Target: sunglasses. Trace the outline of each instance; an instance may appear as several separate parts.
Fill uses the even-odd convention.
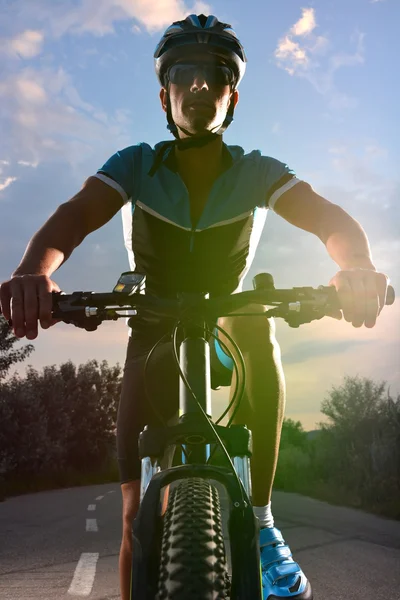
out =
[[[171,83],[179,85],[191,85],[198,72],[201,72],[206,82],[211,85],[230,85],[234,83],[235,78],[232,69],[222,64],[210,63],[194,63],[178,63],[171,66],[167,72],[167,78]]]

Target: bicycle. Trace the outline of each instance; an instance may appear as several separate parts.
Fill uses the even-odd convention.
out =
[[[207,324],[251,304],[259,304],[274,307],[262,313],[235,313],[235,316],[280,317],[293,327],[322,318],[339,306],[335,288],[330,286],[275,289],[272,277],[269,273],[259,273],[253,280],[254,290],[210,299],[207,294],[180,293],[176,299],[164,299],[144,294],[145,276],[135,272],[124,272],[111,293],[75,292],[69,295],[53,291],[53,318],[93,331],[102,321],[135,316],[142,311],[155,312],[174,321],[171,336],[176,364],[180,375],[179,400],[179,421],[177,425],[146,426],[139,437],[139,455],[141,459],[141,483],[140,508],[132,528],[133,546],[131,597],[135,600],[214,600],[218,599],[243,600],[262,600],[262,590],[258,523],[252,510],[250,469],[251,433],[244,425],[231,425],[245,387],[245,372],[243,356],[231,337],[219,327],[215,327],[226,335],[238,359],[234,363],[237,385],[229,406],[216,422],[212,423],[209,340],[216,336]],[[230,555],[229,565],[224,541],[219,488],[212,481],[222,484],[229,499],[228,535]],[[167,449],[171,446],[182,450],[182,464],[162,470],[161,463]],[[175,486],[170,496],[165,514],[161,515],[160,504],[163,489],[174,482]],[[222,452],[228,466],[211,465],[211,460],[218,447]],[[226,426],[218,425],[228,411],[233,412]],[[389,285],[387,304],[394,303],[394,290]],[[146,366],[156,346],[164,340],[164,335],[153,347],[147,358]],[[178,330],[184,332],[178,355]],[[227,354],[233,353],[218,339]],[[308,598],[312,600],[311,587]]]

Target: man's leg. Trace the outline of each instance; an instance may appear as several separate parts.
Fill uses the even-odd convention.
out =
[[[245,392],[238,412],[235,417],[235,423],[247,425],[253,434],[253,453],[251,461],[253,504],[255,512],[260,522],[260,541],[263,589],[264,600],[279,598],[291,598],[295,600],[312,600],[312,591],[308,581],[298,564],[293,560],[290,549],[284,540],[280,531],[275,527],[270,504],[273,483],[278,459],[280,439],[285,407],[285,386],[279,346],[276,341],[274,321],[261,317],[232,317],[220,319],[219,323],[231,336],[239,347],[243,355],[246,369],[246,379]],[[246,312],[262,312],[262,307],[248,306]],[[235,388],[235,374],[233,374],[231,397]],[[220,335],[221,340],[229,345],[225,337]]]
[[[121,600],[130,600],[130,589],[132,558],[132,525],[139,508],[140,494],[140,480],[133,481],[121,484],[122,497],[123,501],[122,522],[122,538],[119,559],[119,574],[120,582]]]
[[[140,481],[141,467],[138,452],[138,436],[146,424],[159,424],[152,410],[152,403],[157,407],[158,411],[163,417],[166,423],[173,423],[177,415],[178,375],[176,371],[170,342],[160,344],[154,352],[145,374],[144,368],[148,351],[161,335],[155,340],[143,341],[141,347],[137,340],[130,340],[124,370],[117,422],[117,451],[123,504],[122,521],[122,537],[119,564],[121,600],[130,600],[130,591],[132,556],[132,525],[139,509],[140,499]],[[162,466],[169,466],[172,460],[172,451],[166,451]],[[168,498],[168,487],[166,487],[164,495],[161,499],[163,505],[160,511],[165,512]],[[147,386],[152,402],[148,401],[144,388],[144,379],[146,375]]]
[[[253,432],[253,454],[251,462],[253,506],[265,506],[270,502],[274,477],[278,460],[279,446],[285,406],[285,386],[279,346],[275,338],[275,325],[271,319],[259,317],[228,317],[220,319],[219,323],[235,341],[240,348],[244,358],[246,369],[246,383],[245,392],[235,419],[235,423],[244,424]],[[231,399],[237,382],[234,372],[231,388]],[[256,312],[262,312],[262,307],[253,306],[245,308]],[[229,341],[220,333],[219,338],[229,346]]]

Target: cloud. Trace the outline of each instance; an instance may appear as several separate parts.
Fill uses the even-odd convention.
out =
[[[275,53],[276,58],[282,62],[279,64],[286,64],[285,68],[289,73],[291,75],[295,74],[297,68],[306,66],[310,61],[304,48],[301,48],[299,43],[294,42],[288,35],[281,40]]]
[[[338,110],[353,108],[357,106],[357,99],[350,97],[345,93],[337,90],[334,80],[335,72],[344,67],[352,67],[360,65],[364,62],[364,34],[358,31],[350,38],[356,49],[351,53],[342,52],[326,55],[331,46],[329,39],[325,36],[318,36],[313,32],[317,26],[314,8],[304,9],[302,16],[279,41],[274,54],[277,66],[285,70],[291,75],[307,79],[320,94],[325,95],[328,99],[328,105],[331,109]]]
[[[150,33],[157,31],[167,26],[173,21],[181,19],[190,13],[209,12],[211,7],[204,2],[196,0],[189,5],[182,0],[79,0],[72,9],[70,3],[50,3],[46,0],[39,0],[32,6],[24,5],[24,14],[30,19],[41,22],[47,22],[54,37],[60,37],[66,34],[77,34],[90,33],[97,36],[103,36],[115,32],[114,25],[118,22],[129,20],[135,20]]]
[[[7,177],[1,182],[0,183],[0,192],[4,190],[14,182],[18,178],[14,177]]]
[[[295,25],[290,29],[291,34],[295,36],[308,35],[316,26],[315,16],[315,12],[313,8],[308,9],[303,9],[303,15]]]
[[[129,111],[117,109],[113,115],[107,115],[101,107],[93,105],[80,96],[69,74],[63,68],[56,69],[50,66],[33,68],[24,66],[18,72],[11,63],[0,82],[0,100],[2,104],[0,127],[4,132],[0,144],[0,153],[15,163],[22,160],[24,164],[36,165],[43,161],[66,160],[71,166],[88,159],[94,154],[109,153],[107,140],[113,139],[119,146],[129,144],[128,131],[131,122]],[[28,22],[30,27],[8,39],[0,40],[0,52],[5,52],[9,57],[32,58],[40,54],[44,40],[44,33],[34,26],[39,23],[49,38],[88,33],[99,36],[115,33],[114,25],[122,21],[132,21],[132,29],[152,33],[167,26],[171,21],[183,18],[190,12],[207,12],[211,9],[206,3],[193,0],[190,4],[181,0],[80,0],[74,2],[49,4],[47,0],[38,0],[34,3],[24,3],[20,0],[15,0],[6,24],[9,31]],[[18,24],[15,18],[17,11],[19,16]]]
[[[0,154],[6,155],[11,162],[33,166],[43,161],[66,160],[70,165],[75,165],[105,148],[108,140],[112,138],[121,144],[127,142],[126,129],[129,122],[129,113],[125,110],[117,110],[114,115],[108,116],[99,108],[83,100],[74,86],[70,75],[62,67],[56,70],[51,68],[36,69],[30,67],[10,75],[0,82],[0,98],[2,105],[2,125],[10,131],[0,142]],[[106,155],[108,150],[103,150]]]
[[[9,41],[9,49],[11,53],[23,58],[32,58],[36,56],[41,52],[44,39],[44,35],[41,31],[31,30],[27,30]]]

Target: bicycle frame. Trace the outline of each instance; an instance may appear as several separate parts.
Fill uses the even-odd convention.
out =
[[[250,458],[251,454],[251,433],[245,426],[235,425],[230,427],[214,426],[232,458],[236,472],[240,479],[240,488],[232,469],[205,464],[209,456],[210,444],[215,442],[214,435],[182,378],[180,378],[179,395],[179,423],[173,426],[163,427],[147,426],[139,436],[139,455],[142,461],[141,484],[141,501],[139,511],[133,525],[133,562],[131,586],[131,597],[137,600],[152,600],[156,597],[159,565],[159,549],[157,545],[161,528],[160,509],[160,494],[163,487],[179,479],[190,477],[199,477],[216,480],[222,484],[230,500],[229,531],[231,558],[231,600],[262,600],[258,523],[254,515],[251,500]],[[185,321],[183,341],[180,346],[180,365],[188,383],[207,416],[211,418],[210,349],[206,334],[206,325],[198,326]],[[184,445],[186,456],[183,465],[162,470],[160,464],[167,447],[172,444]]]

